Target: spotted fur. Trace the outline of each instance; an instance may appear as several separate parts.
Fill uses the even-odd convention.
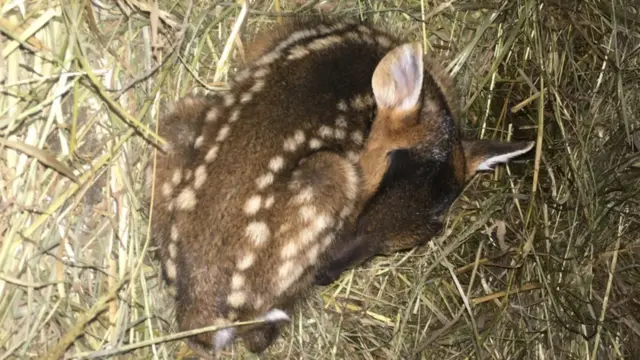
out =
[[[261,353],[278,338],[280,322],[288,320],[291,307],[315,282],[334,278],[346,268],[375,253],[381,248],[363,249],[363,239],[378,230],[362,225],[380,220],[380,241],[393,238],[395,228],[384,228],[386,204],[395,205],[422,189],[419,185],[426,174],[432,174],[431,160],[447,164],[455,189],[446,193],[454,195],[461,180],[466,178],[465,148],[484,157],[481,147],[460,145],[438,82],[431,75],[426,60],[415,57],[416,44],[403,43],[391,35],[366,24],[309,19],[266,30],[247,50],[249,62],[238,72],[229,91],[204,98],[185,97],[160,119],[160,134],[168,140],[165,154],[158,154],[154,211],[152,221],[153,238],[157,242],[165,280],[176,289],[177,320],[180,331],[215,325],[226,327],[217,332],[190,337],[189,343],[198,353],[218,352],[240,337],[251,352]],[[392,67],[399,64],[412,75],[420,74],[420,80],[404,77],[404,84],[393,84]],[[236,328],[227,327],[234,322],[260,319],[266,323]],[[412,204],[422,209],[428,204],[421,202]],[[423,222],[416,215],[406,221]],[[400,153],[417,155],[398,157]]]
[[[180,331],[218,324],[224,327],[236,321],[263,319],[267,324],[226,329],[189,338],[189,343],[200,353],[210,350],[220,351],[238,337],[250,351],[260,353],[277,338],[279,322],[287,321],[291,305],[308,290],[322,255],[349,223],[354,223],[356,215],[365,202],[360,189],[364,175],[358,162],[371,124],[375,103],[371,86],[371,75],[379,62],[398,41],[388,34],[357,22],[341,22],[306,19],[265,31],[247,50],[249,61],[232,81],[230,90],[205,97],[185,97],[160,119],[160,134],[168,140],[167,152],[158,156],[152,227],[166,281],[176,289],[177,320]]]

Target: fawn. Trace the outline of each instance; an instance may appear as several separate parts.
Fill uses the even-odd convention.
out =
[[[403,150],[431,175],[431,156],[446,172],[462,178],[495,159],[503,161],[529,148],[530,144],[495,145],[500,153],[486,153],[483,146],[460,146],[442,90],[430,73],[418,43],[403,43],[389,34],[363,23],[311,19],[293,21],[262,33],[247,50],[249,62],[235,77],[229,90],[206,97],[189,96],[176,102],[173,109],[160,118],[159,134],[169,142],[157,159],[152,224],[153,239],[158,245],[164,279],[175,288],[177,322],[181,331],[212,325],[224,327],[213,334],[201,334],[186,340],[199,355],[209,358],[209,348],[217,354],[236,338],[241,338],[250,352],[261,353],[278,338],[280,322],[289,320],[288,312],[325,269],[341,268],[355,262],[352,249],[359,252],[367,235],[349,236],[363,207],[373,198],[364,217],[373,219],[385,201],[397,204],[393,196],[406,200],[404,189],[422,191],[420,170],[403,167],[411,162],[396,159]],[[233,328],[230,323],[258,319],[264,323]],[[396,176],[401,183],[395,192],[387,190],[376,197],[379,185],[393,190]],[[416,202],[415,206],[430,209],[432,204]],[[421,226],[423,219],[411,218]]]

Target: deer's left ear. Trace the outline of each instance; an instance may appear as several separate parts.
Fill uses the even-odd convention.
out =
[[[528,152],[534,147],[535,142],[531,141],[524,141],[504,142],[492,140],[474,140],[470,141],[462,141],[463,149],[465,157],[467,173],[467,178],[470,178],[479,171],[487,170],[491,170],[493,165],[500,163],[504,163],[515,157],[519,156]]]
[[[421,42],[411,42],[399,46],[393,49],[386,54],[376,67],[372,79],[372,85],[374,96],[379,107],[388,109],[405,111],[410,110],[418,106],[423,80],[424,65],[422,47]]]

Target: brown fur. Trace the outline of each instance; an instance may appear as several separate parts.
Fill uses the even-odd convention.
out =
[[[356,159],[347,155],[360,153],[369,130],[374,106],[371,90],[371,75],[378,62],[396,41],[390,36],[373,29],[363,30],[355,24],[334,28],[335,22],[314,20],[295,24],[258,39],[256,44],[248,46],[247,53],[251,61],[237,76],[228,92],[216,94],[206,99],[185,98],[177,102],[175,110],[160,118],[160,133],[169,141],[168,154],[158,154],[152,227],[167,282],[176,287],[177,319],[180,331],[218,324],[223,326],[264,316],[274,309],[286,310],[309,288],[324,250],[339,238],[333,236],[353,222],[365,199],[360,192],[362,174]],[[196,336],[189,339],[190,345],[201,354],[214,346],[218,335],[242,338],[250,352],[262,352],[278,335],[277,321],[268,324]],[[323,43],[317,35],[305,39],[305,31],[316,31],[326,31]],[[283,259],[286,252],[294,257],[291,261]],[[383,43],[376,41],[376,36],[384,36]],[[287,40],[289,44],[276,51]]]
[[[431,169],[422,160],[446,163],[453,158],[456,176],[442,185],[456,187],[469,171],[462,151],[479,147],[462,147],[441,85],[448,83],[425,70],[418,104],[411,108],[380,107],[372,120],[374,71],[385,66],[381,60],[400,42],[374,28],[317,20],[297,21],[267,31],[246,49],[250,63],[236,76],[228,93],[218,93],[206,99],[188,97],[177,102],[175,109],[160,119],[160,132],[169,142],[167,155],[158,154],[152,228],[167,282],[176,287],[177,319],[180,330],[252,320],[264,316],[276,316],[266,323],[191,337],[188,343],[201,354],[216,345],[218,351],[234,338],[240,337],[251,352],[260,353],[278,337],[282,311],[286,312],[309,288],[315,277],[327,271],[335,273],[378,251],[384,253],[415,244],[417,234],[382,227],[379,240],[365,241],[372,222],[422,230],[423,218],[398,218],[380,211],[411,194],[403,188],[393,193],[399,161],[393,159],[394,151],[410,149],[416,155],[417,170]],[[399,186],[421,184],[422,173],[399,176]],[[435,205],[409,200],[411,207],[447,207],[448,199],[438,200]],[[402,91],[382,91],[391,98]],[[482,152],[472,152],[483,158]],[[456,190],[441,193],[456,194]]]
[[[206,112],[212,103],[206,99],[192,97],[188,97],[172,105],[174,106],[163,119],[158,131],[159,135],[168,141],[163,150],[166,153],[158,152],[158,159],[155,170],[155,179],[171,179],[176,168],[185,168],[191,165],[191,158],[194,152],[192,146],[197,134],[196,129],[200,128]],[[156,236],[161,258],[167,258],[169,241],[170,225],[173,220],[173,214],[168,209],[168,205],[173,200],[162,195],[162,183],[156,180],[156,189],[152,228],[153,234],[164,234],[168,236]],[[151,182],[147,180],[146,197],[150,199]],[[149,170],[154,169],[150,163]]]
[[[393,50],[383,59],[373,75],[373,85],[378,101],[378,111],[367,140],[361,162],[364,174],[363,194],[374,195],[359,214],[354,237],[350,240],[337,242],[326,255],[326,261],[316,274],[316,284],[325,285],[335,280],[341,273],[362,263],[375,255],[387,255],[422,245],[441,230],[444,214],[467,183],[480,168],[484,169],[530,150],[534,142],[503,143],[498,141],[476,140],[462,141],[455,119],[460,110],[451,106],[458,106],[452,81],[444,72],[422,56],[421,47],[415,42]],[[421,92],[419,98],[414,96],[417,91]]]

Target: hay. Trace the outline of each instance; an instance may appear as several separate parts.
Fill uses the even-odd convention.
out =
[[[514,163],[478,177],[451,210],[445,234],[422,248],[373,261],[350,272],[330,287],[320,288],[300,305],[284,335],[263,358],[316,359],[470,359],[603,359],[626,358],[640,351],[639,219],[640,128],[640,15],[637,8],[622,0],[469,2],[465,1],[253,1],[247,10],[244,28],[233,28],[244,10],[234,2],[195,1],[189,14],[187,2],[119,0],[113,2],[19,1],[0,2],[0,202],[0,359],[53,358],[180,358],[186,351],[175,331],[172,307],[150,252],[146,212],[140,198],[143,168],[152,158],[152,143],[163,143],[155,134],[155,122],[167,103],[193,91],[220,89],[242,61],[244,40],[289,13],[320,9],[342,15],[360,16],[423,41],[429,51],[443,56],[462,89],[468,114],[463,127],[470,136],[489,138],[539,139],[535,154],[527,163]],[[232,350],[235,358],[248,357],[239,345]],[[239,30],[242,42],[229,36]],[[181,31],[183,20],[189,24],[188,32]]]

